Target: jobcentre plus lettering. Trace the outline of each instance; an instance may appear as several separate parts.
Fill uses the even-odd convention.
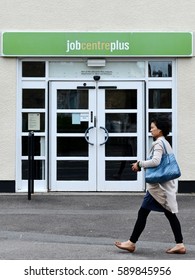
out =
[[[67,40],[66,49],[67,54],[68,52],[77,50],[80,51],[89,51],[93,50],[102,51],[110,51],[110,52],[122,50],[129,50],[130,46],[129,42],[121,42],[118,40],[117,40],[113,42],[103,42],[99,41],[95,42],[79,42],[78,40],[74,41]]]

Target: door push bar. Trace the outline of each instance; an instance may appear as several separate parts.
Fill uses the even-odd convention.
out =
[[[105,131],[106,135],[105,141],[99,145],[103,145],[108,141],[109,135],[108,130],[104,127],[100,126],[100,129],[103,129]]]
[[[95,89],[95,86],[77,86],[78,91],[80,89]]]
[[[98,89],[117,89],[117,86],[99,86]],[[95,86],[77,86],[77,89],[95,89]]]
[[[89,131],[90,130],[96,127],[92,126],[88,128],[87,128],[85,132],[85,140],[86,140],[88,144],[93,145],[95,144],[91,142],[90,142],[87,137],[87,135]]]
[[[117,86],[99,86],[98,89],[117,89]]]

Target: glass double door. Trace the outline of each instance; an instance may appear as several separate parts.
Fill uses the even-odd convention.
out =
[[[143,158],[144,150],[144,114],[143,103],[144,99],[143,82],[119,82],[115,81],[105,82],[85,81],[73,82],[50,82],[49,98],[50,102],[49,139],[49,187],[51,191],[140,191],[144,189],[143,173],[135,173],[131,171],[131,164],[138,159]]]

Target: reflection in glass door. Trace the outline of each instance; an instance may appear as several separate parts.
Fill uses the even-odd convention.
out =
[[[138,191],[143,189],[143,174],[139,173],[133,173],[131,170],[131,163],[143,157],[144,146],[143,104],[143,82],[50,82],[50,89],[50,172],[50,188],[54,191]]]

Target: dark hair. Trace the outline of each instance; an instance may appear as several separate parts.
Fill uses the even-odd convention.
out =
[[[151,124],[152,122],[155,123],[156,127],[162,131],[164,137],[167,137],[168,133],[169,135],[170,129],[170,123],[169,119],[165,116],[164,116],[158,115],[160,116],[153,117],[151,120]]]

